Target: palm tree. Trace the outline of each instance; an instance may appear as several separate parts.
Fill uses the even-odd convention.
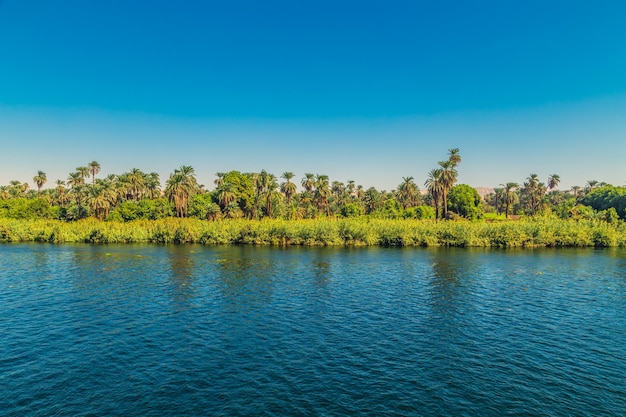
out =
[[[439,210],[440,200],[444,193],[444,187],[442,178],[443,176],[443,169],[432,169],[429,173],[426,181],[425,186],[432,199],[434,205],[435,211],[435,215],[436,221],[439,217]]]
[[[223,184],[224,180],[225,173],[219,172],[216,173],[217,178],[214,181],[215,186],[216,184],[216,188],[218,188]]]
[[[232,203],[236,202],[237,196],[234,191],[232,183],[224,182],[218,187],[216,196],[219,203],[223,210],[226,210],[230,205]]]
[[[508,218],[509,210],[511,206],[519,201],[519,198],[515,190],[519,187],[519,184],[513,182],[509,182],[505,184],[507,185],[501,184],[504,189],[503,195],[505,206],[505,217]]]
[[[198,186],[194,170],[191,166],[182,165],[179,169],[175,169],[174,172],[167,181],[165,193],[170,200],[174,202],[177,217],[186,217],[188,212],[188,202],[190,197],[198,192]]]
[[[129,187],[130,194],[134,200],[138,201],[143,193],[146,179],[146,175],[139,169],[133,167],[130,172],[126,174],[125,179]]]
[[[87,197],[87,203],[90,207],[98,220],[102,221],[104,217],[108,217],[108,211],[111,205],[110,190],[107,186],[100,186],[95,186],[89,187]]]
[[[502,214],[502,203],[504,199],[503,197],[504,195],[504,189],[502,188],[495,188],[494,191],[493,195],[494,201],[494,206],[498,214]]]
[[[438,162],[441,169],[441,176],[440,180],[442,185],[442,195],[444,215],[443,216],[446,220],[448,217],[448,210],[447,197],[449,190],[453,187],[456,182],[458,174],[455,168],[455,163],[451,160]]]
[[[305,208],[300,206],[295,200],[294,202],[287,206],[287,218],[290,220],[299,220],[304,218],[306,214],[306,210]]]
[[[9,192],[12,198],[13,197],[18,197],[22,192],[22,184],[20,181],[16,180],[12,180],[9,184]]]
[[[41,187],[47,182],[47,177],[44,171],[39,170],[36,176],[33,177],[33,180],[37,186],[37,196],[39,199]]]
[[[357,185],[357,186],[354,192],[355,197],[360,201],[362,201],[364,197],[365,193],[365,191],[362,185]]]
[[[225,206],[224,213],[228,218],[240,218],[244,215],[241,209],[238,204],[234,201]]]
[[[453,149],[449,149],[449,159],[448,159],[451,163],[452,164],[452,168],[456,168],[457,165],[461,162],[461,158],[460,153],[459,155],[460,150],[459,148],[455,148]]]
[[[54,190],[56,202],[61,206],[64,206],[67,201],[65,193],[66,191],[65,185],[65,181],[60,180],[56,180],[55,185],[56,183],[56,186]]]
[[[88,167],[84,167],[85,166],[81,167],[77,167],[76,170],[76,171],[83,179],[83,184],[85,183],[84,179],[90,176],[90,170]]]
[[[556,174],[552,174],[548,179],[548,189],[551,190],[557,187],[560,182],[560,176]]]
[[[95,175],[99,173],[101,169],[101,168],[100,164],[96,161],[92,161],[87,165],[91,174],[92,178],[92,185],[95,185]]]
[[[377,210],[383,206],[384,202],[384,192],[380,192],[373,187],[369,187],[364,193],[365,209],[368,214],[373,212]]]
[[[540,191],[541,189],[539,179],[537,174],[531,173],[529,177],[527,177],[527,182],[524,183],[523,191],[529,199],[529,207],[532,214],[536,214],[538,205]]]
[[[416,205],[419,199],[419,189],[413,180],[415,179],[412,176],[408,177],[402,177],[403,181],[398,187],[396,194],[399,202],[403,205],[403,208],[407,208]]]
[[[594,180],[588,180],[585,189],[586,187],[586,192],[589,193],[591,192],[598,186],[599,182],[600,181]]]
[[[297,193],[296,184],[290,181],[295,175],[291,172],[284,172],[281,177],[287,181],[281,184],[281,191],[285,196],[288,205],[290,206],[291,198]]]
[[[258,207],[264,188],[264,178],[267,174],[266,170],[262,170],[261,173],[253,173],[251,176],[251,182],[255,192],[255,198],[254,203],[251,214],[251,218],[255,219],[257,215]]]
[[[5,200],[11,198],[10,187],[8,186],[0,186],[0,199]]]
[[[85,215],[83,206],[82,206],[86,192],[84,183],[78,183],[74,185],[73,184],[69,194],[73,195],[77,208],[78,212],[77,218],[81,218]]]
[[[305,177],[301,179],[301,184],[305,190],[305,191],[310,192],[312,191],[315,185],[315,177],[313,174],[309,173],[304,173]]]
[[[160,185],[159,174],[155,172],[151,172],[151,173],[144,176],[144,180],[145,186],[146,196],[151,199],[156,199],[161,197],[161,190]]]
[[[207,209],[207,220],[211,220],[212,221],[218,219],[221,215],[222,214],[221,209],[219,205],[213,202],[212,202],[208,204]]]
[[[328,199],[330,195],[329,180],[329,176],[321,174],[323,175],[317,174],[315,182],[315,197],[316,203],[318,210],[325,212],[327,216],[330,216],[329,206]]]
[[[80,185],[84,185],[84,177],[78,172],[73,172],[68,175],[67,181],[67,185],[73,188]]]
[[[271,217],[273,216],[273,200],[276,195],[279,185],[278,187],[277,179],[274,175],[263,170],[261,173],[261,180],[262,188],[266,202],[265,212],[266,216]]]

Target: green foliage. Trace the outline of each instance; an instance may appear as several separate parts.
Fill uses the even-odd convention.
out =
[[[363,207],[359,204],[355,203],[349,203],[344,205],[343,205],[341,209],[341,215],[344,217],[358,217],[363,215],[364,211]]]
[[[166,218],[172,216],[174,213],[174,204],[164,198],[154,199],[155,200],[147,199],[143,199],[138,202],[138,219],[154,220]]]
[[[460,184],[451,188],[448,197],[449,210],[457,214],[470,220],[476,220],[482,218],[484,211],[482,207],[482,199],[476,190],[471,186],[464,184]]]
[[[156,200],[144,199],[137,201],[127,201],[119,204],[117,208],[112,211],[107,218],[108,221],[122,221],[127,222],[137,220],[155,220],[165,218],[173,215],[174,211],[173,203],[165,199],[161,198]]]
[[[254,204],[255,194],[254,188],[252,184],[251,175],[243,174],[238,171],[230,171],[224,175],[223,179],[224,183],[232,185],[232,190],[235,194],[237,203],[243,213],[246,214],[251,212]]]
[[[13,198],[13,199],[0,200],[0,217],[6,217],[16,219],[46,219],[53,218],[58,215],[58,210],[53,210],[49,203],[45,200],[39,199]]]
[[[594,190],[585,196],[581,201],[582,204],[587,205],[598,211],[601,211],[613,208],[621,219],[626,219],[626,187],[619,187],[608,185]]]
[[[389,198],[384,201],[381,207],[372,212],[370,216],[377,218],[390,219],[394,219],[401,218],[404,211],[401,204],[394,198]]]
[[[435,211],[433,207],[424,205],[420,205],[415,207],[409,208],[404,211],[404,218],[409,218],[421,220],[424,219],[435,219]]]
[[[205,193],[203,194],[197,194],[191,197],[189,205],[189,217],[194,217],[200,219],[208,219],[209,206],[210,208],[214,203],[212,195],[209,193]]]
[[[615,208],[611,207],[606,210],[601,211],[599,214],[601,219],[612,225],[616,225],[619,221],[619,217]]]
[[[582,204],[578,204],[573,207],[569,210],[569,217],[573,220],[592,220],[597,217],[597,213],[593,209],[593,208]]]
[[[132,221],[138,219],[138,204],[133,201],[128,201],[122,203],[114,210],[109,214],[108,220],[127,221]]]
[[[601,220],[564,220],[544,218],[516,221],[486,222],[414,220],[410,219],[378,219],[364,216],[356,218],[334,219],[328,218],[291,221],[279,219],[249,220],[239,219],[226,219],[209,221],[192,218],[168,218],[156,220],[112,221],[102,222],[92,218],[71,222],[54,220],[0,219],[0,242],[35,241],[40,242],[139,243],[143,242],[167,244],[197,243],[202,244],[310,245],[351,245],[487,247],[626,247],[626,224],[621,221],[611,223]]]

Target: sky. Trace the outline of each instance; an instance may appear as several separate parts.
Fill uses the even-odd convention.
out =
[[[228,171],[257,172],[263,168],[279,177],[283,172],[325,174],[334,180],[391,190],[409,175],[422,187],[428,173],[453,147],[462,150],[458,181],[477,187],[494,187],[509,181],[522,182],[533,172],[545,182],[551,173],[561,176],[560,190],[595,180],[624,186],[626,179],[626,1],[548,1],[272,1],[164,1],[0,0],[0,186],[14,180],[31,183],[38,170],[46,172],[50,185],[94,159],[102,165],[101,176],[137,169],[159,173],[163,184],[173,170],[182,165],[193,165],[200,183],[212,190],[215,173]]]

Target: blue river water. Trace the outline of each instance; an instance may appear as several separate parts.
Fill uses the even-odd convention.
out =
[[[201,415],[334,416],[621,416],[626,415],[626,251],[614,249],[512,250],[392,248],[286,248],[223,246],[74,245],[0,244],[0,416],[197,416]]]

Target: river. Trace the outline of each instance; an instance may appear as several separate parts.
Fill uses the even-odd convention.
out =
[[[626,250],[617,249],[539,249],[531,250],[388,248],[283,248],[240,246],[72,245],[0,244],[0,414],[7,416],[149,416],[244,415],[309,416],[313,415],[430,416],[622,416],[626,410]]]

